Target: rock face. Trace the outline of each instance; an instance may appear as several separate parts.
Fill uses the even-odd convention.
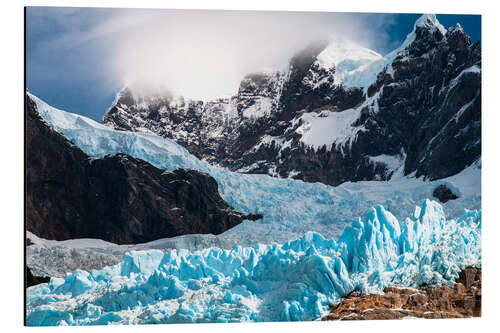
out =
[[[26,228],[41,238],[60,240],[79,238],[97,238],[119,244],[128,243],[140,243],[167,237],[197,233],[209,233],[218,234],[240,223],[245,219],[255,220],[262,216],[256,215],[244,215],[235,211],[219,196],[217,182],[208,175],[197,171],[179,169],[172,172],[165,172],[144,161],[122,154],[107,156],[101,159],[92,159],[61,135],[47,126],[38,114],[34,102],[27,96],[26,133],[27,158],[26,163]]]
[[[362,296],[357,292],[352,293],[338,304],[333,306],[330,314],[322,318],[322,320],[367,320],[390,319],[400,319],[405,317],[428,318],[456,318],[481,317],[481,269],[471,268],[465,268],[460,275],[454,286],[430,287],[424,287],[418,290],[410,289],[386,288],[383,295],[368,295]]]
[[[433,193],[433,197],[437,198],[440,202],[445,203],[450,200],[453,200],[459,198],[445,185],[440,185],[434,189]]]
[[[132,131],[150,131],[176,141],[198,157],[238,172],[266,174],[334,185],[349,181],[390,179],[396,172],[434,180],[454,175],[477,160],[481,153],[481,51],[478,43],[472,43],[459,24],[446,31],[432,15],[424,15],[415,24],[414,29],[400,48],[383,57],[370,50],[342,42],[320,42],[310,45],[293,57],[285,70],[247,75],[241,82],[238,92],[230,98],[204,102],[190,100],[162,91],[145,93],[136,87],[128,87],[121,91],[103,119],[104,124],[116,129]]]
[[[26,288],[29,287],[43,283],[46,283],[50,281],[50,277],[40,276],[34,276],[31,271],[29,267],[25,267],[25,275],[26,273],[25,279],[26,285],[25,283]]]
[[[357,124],[363,124],[368,131],[361,134],[359,140],[367,140],[374,136],[381,139],[377,144],[389,147],[395,152],[399,149],[406,154],[404,169],[405,174],[415,173],[417,177],[423,176],[432,180],[443,178],[457,173],[478,159],[481,152],[481,54],[479,44],[471,44],[470,39],[458,24],[444,32],[428,21],[415,28],[415,40],[396,57],[392,64],[392,76],[386,70],[379,74],[371,92],[378,95],[378,111],[375,115],[372,108],[364,111]]]

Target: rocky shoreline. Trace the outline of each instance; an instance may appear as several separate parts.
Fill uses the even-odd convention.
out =
[[[351,293],[339,303],[331,307],[331,313],[322,318],[323,321],[338,320],[370,320],[416,318],[434,319],[439,318],[464,318],[481,316],[481,268],[466,268],[460,274],[454,286],[445,285],[438,287],[423,286],[418,289],[403,289],[392,287],[385,288],[383,294],[361,295],[357,292]]]

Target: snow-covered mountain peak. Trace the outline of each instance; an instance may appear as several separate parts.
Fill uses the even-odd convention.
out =
[[[387,64],[390,64],[398,54],[400,52],[407,48],[411,44],[415,41],[416,37],[416,32],[417,28],[423,28],[427,29],[433,33],[437,29],[444,37],[446,34],[446,30],[437,19],[436,14],[424,14],[415,21],[413,29],[406,37],[402,44],[397,48],[385,56]]]
[[[436,15],[434,14],[423,14],[415,23],[414,27],[414,31],[415,31],[417,27],[423,27],[431,29],[438,29],[444,36],[446,33],[446,29],[440,23],[437,19]]]
[[[346,70],[352,70],[359,66],[359,65],[374,61],[383,57],[376,52],[372,50],[347,40],[340,40],[331,42],[318,56],[317,59],[320,64],[325,67],[335,66],[339,68],[342,63],[346,65]]]
[[[390,73],[392,71],[391,66],[392,63],[399,53],[403,51],[417,39],[417,33],[416,35],[417,28],[423,28],[433,32],[437,30],[444,36],[446,35],[446,30],[437,19],[436,14],[424,14],[415,21],[413,30],[408,34],[402,44],[397,48],[385,55],[364,64],[348,72],[343,75],[343,83],[348,86],[353,87],[351,86],[365,87],[365,89],[369,86],[374,83],[378,73],[386,67]]]
[[[349,73],[374,62],[382,59],[382,55],[372,50],[347,40],[337,40],[330,43],[317,57],[317,63],[321,68],[328,69],[335,69],[335,77],[337,82],[343,82],[346,77],[349,76]]]
[[[449,28],[449,30],[459,30],[463,31],[463,28],[460,23],[457,22],[455,26]]]
[[[447,35],[449,36],[454,34],[458,34],[466,36],[465,32],[463,28],[460,24],[461,23],[456,23],[456,25],[449,27],[447,31]]]

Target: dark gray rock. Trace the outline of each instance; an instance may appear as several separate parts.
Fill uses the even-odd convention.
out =
[[[439,185],[434,189],[433,193],[433,197],[437,198],[440,202],[445,203],[450,200],[453,200],[458,198],[458,196],[451,191],[446,185]]]
[[[26,288],[43,283],[47,283],[50,281],[50,277],[41,276],[37,276],[33,275],[29,267],[25,266],[25,282],[26,282],[25,286]]]
[[[220,197],[217,182],[207,174],[192,170],[179,169],[172,172],[166,172],[142,160],[136,159],[124,154],[108,155],[101,159],[92,159],[61,135],[50,128],[39,116],[34,103],[27,96],[26,133],[27,158],[26,163],[26,229],[42,238],[61,240],[79,238],[97,238],[119,244],[141,243],[163,238],[196,233],[206,233],[219,234],[235,226],[246,219],[255,220],[263,216],[253,214],[245,215],[235,211]]]

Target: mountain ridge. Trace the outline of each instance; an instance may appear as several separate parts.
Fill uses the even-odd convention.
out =
[[[459,25],[446,30],[433,15],[424,15],[415,22],[414,28],[400,47],[384,57],[377,57],[339,76],[339,64],[325,66],[318,61],[318,57],[333,45],[323,41],[310,45],[291,59],[288,70],[283,71],[248,74],[241,82],[238,92],[230,98],[203,102],[170,95],[158,95],[134,99],[133,92],[126,88],[120,92],[115,102],[103,117],[103,124],[118,130],[137,131],[149,131],[176,141],[197,157],[230,170],[247,173],[261,173],[284,178],[289,177],[306,181],[337,185],[347,181],[389,180],[400,168],[405,175],[413,174],[432,180],[448,177],[462,170],[480,157],[481,50],[478,43],[473,44]],[[373,76],[373,82],[365,86],[352,86],[353,82],[369,82]]]

